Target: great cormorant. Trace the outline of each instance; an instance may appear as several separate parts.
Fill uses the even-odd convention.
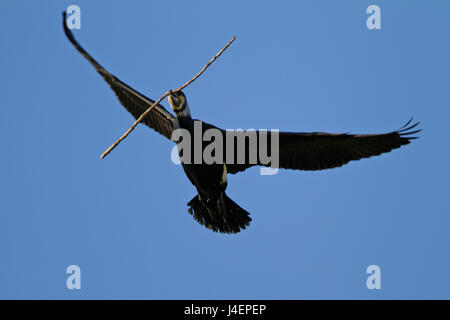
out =
[[[382,154],[407,144],[416,137],[410,136],[421,130],[413,130],[419,123],[411,124],[411,119],[407,124],[398,130],[383,134],[339,134],[315,132],[307,133],[279,132],[279,168],[305,170],[318,170],[339,167],[351,161]],[[182,162],[183,168],[191,183],[196,187],[198,194],[188,204],[190,213],[199,223],[216,232],[229,233],[236,233],[247,227],[251,220],[248,212],[241,208],[224,193],[227,186],[227,173],[234,174],[255,165],[271,166],[258,160],[254,162],[249,161],[249,155],[252,151],[250,143],[245,141],[245,161],[241,162],[236,161],[236,153],[233,161],[229,162],[208,164],[203,162],[199,164]],[[194,121],[191,117],[187,101],[185,95],[181,91],[171,94],[168,99],[172,109],[176,114],[176,118],[161,105],[155,106],[141,122],[166,137],[170,140],[175,129],[182,128],[193,134],[194,128]],[[65,11],[63,17],[63,23],[65,34],[78,51],[91,63],[113,90],[121,103],[136,119],[152,105],[155,101],[136,91],[110,73],[91,57],[78,43],[66,25]],[[205,122],[201,122],[203,132],[208,129],[213,128],[220,130],[225,135],[225,131]],[[258,142],[262,133],[256,130]],[[202,141],[202,150],[206,147]],[[271,138],[267,138],[270,144]]]

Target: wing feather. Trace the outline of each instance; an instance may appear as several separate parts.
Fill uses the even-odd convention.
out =
[[[412,130],[418,126],[419,122],[410,125],[412,119],[398,130],[382,134],[350,134],[346,133],[340,134],[318,132],[308,133],[279,132],[279,168],[302,170],[320,170],[334,168],[347,164],[348,162],[379,155],[408,144],[412,140],[418,138],[412,135],[420,132],[420,129]],[[236,155],[234,163],[227,163],[227,169],[229,173],[237,173],[255,165],[265,165],[258,160],[258,163],[254,164],[249,163],[248,155],[250,146],[246,140],[246,163],[242,164],[236,164]],[[270,150],[271,139],[271,134],[268,134],[268,150]],[[260,134],[257,130],[258,144],[259,145]],[[237,150],[235,146],[235,155]]]
[[[66,12],[63,12],[63,25],[64,31],[68,39],[74,46],[94,67],[97,71],[109,85],[114,92],[121,103],[132,115],[136,119],[150,107],[155,101],[138,92],[120,80],[104,68],[82,48],[66,25]],[[157,104],[146,116],[141,122],[161,134],[170,139],[174,128],[174,121],[176,118],[161,105]]]

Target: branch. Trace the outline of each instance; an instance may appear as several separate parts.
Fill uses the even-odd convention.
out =
[[[185,88],[193,82],[199,77],[200,77],[205,70],[225,51],[231,44],[236,38],[235,36],[206,64],[201,70],[201,71],[190,80],[178,88],[174,90],[169,90],[147,109],[120,138],[115,141],[113,145],[112,145],[101,155],[101,159],[107,156],[119,143],[126,138],[143,119],[148,113],[166,97]]]

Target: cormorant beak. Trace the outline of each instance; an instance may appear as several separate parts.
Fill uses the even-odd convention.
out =
[[[170,103],[172,108],[175,112],[180,111],[184,108],[186,103],[183,95],[180,95],[175,93],[168,96],[169,103]]]

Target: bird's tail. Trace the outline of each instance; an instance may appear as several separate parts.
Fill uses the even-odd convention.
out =
[[[227,233],[237,233],[249,226],[251,219],[248,212],[243,209],[232,200],[223,192],[217,200],[216,202],[208,203],[204,203],[197,194],[187,205],[190,207],[188,211],[194,218],[199,223],[216,232]]]

